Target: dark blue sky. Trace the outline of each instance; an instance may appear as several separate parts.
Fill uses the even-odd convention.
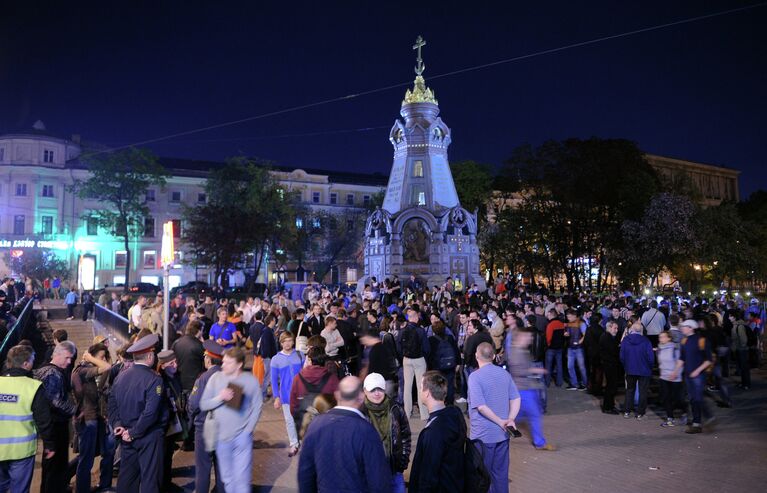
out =
[[[767,6],[437,79],[436,74],[756,3],[747,1],[537,2],[438,2],[364,2],[285,2],[284,6],[222,2],[119,2],[32,2],[7,4],[0,22],[0,132],[9,132],[42,119],[51,132],[114,145],[122,145],[413,80],[414,54],[410,48],[419,33],[425,37],[426,80],[439,100],[443,119],[453,130],[450,160],[472,159],[499,165],[519,144],[571,137],[621,137],[636,141],[644,151],[741,169],[741,196],[767,186]],[[238,154],[257,156],[288,166],[389,173],[392,155],[387,132],[398,113],[405,86],[369,95],[152,144],[158,155],[215,160]]]

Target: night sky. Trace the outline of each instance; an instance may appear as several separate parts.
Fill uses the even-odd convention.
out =
[[[220,160],[233,155],[257,156],[286,166],[389,173],[392,151],[387,132],[398,115],[405,88],[412,83],[415,55],[411,47],[418,33],[426,38],[424,76],[440,102],[441,115],[453,132],[450,160],[470,159],[500,165],[517,145],[571,137],[629,138],[647,152],[741,169],[741,197],[767,185],[767,6],[449,76],[435,77],[452,71],[753,4],[759,1],[662,1],[632,2],[486,2],[385,2],[252,2],[237,7],[235,2],[13,2],[5,5],[0,21],[0,134],[30,127],[39,118],[54,135],[81,134],[83,139],[113,146],[126,145],[190,130],[398,84],[397,88],[147,145],[161,156]]]

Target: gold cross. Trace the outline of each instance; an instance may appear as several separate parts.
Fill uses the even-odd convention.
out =
[[[421,48],[426,45],[425,40],[419,35],[416,40],[415,44],[413,46],[413,50],[417,50],[417,64],[415,68],[415,73],[420,76],[425,68],[421,54]]]

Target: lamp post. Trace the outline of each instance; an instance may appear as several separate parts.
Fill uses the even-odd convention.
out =
[[[169,272],[174,260],[173,221],[169,221],[163,224],[163,233],[161,251],[161,260],[163,271],[163,350],[169,349],[169,309],[170,305],[169,294]]]

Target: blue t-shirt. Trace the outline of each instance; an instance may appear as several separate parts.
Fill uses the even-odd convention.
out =
[[[225,324],[223,327],[218,323],[213,324],[210,330],[209,338],[215,341],[220,338],[226,340],[232,340],[234,332],[236,332],[236,326],[230,322],[225,322]],[[223,346],[227,350],[235,345],[231,343]]]
[[[470,409],[469,413],[470,421],[470,439],[480,439],[483,443],[498,443],[508,439],[509,435],[497,425],[485,417],[478,411],[478,407],[486,404],[500,419],[508,419],[510,409],[509,401],[520,397],[518,390],[510,374],[502,368],[492,364],[488,364],[470,374],[468,381],[468,398]]]

